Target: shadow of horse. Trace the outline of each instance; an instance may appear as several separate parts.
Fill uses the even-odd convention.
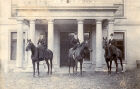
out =
[[[33,67],[33,76],[35,76],[35,65],[37,62],[37,67],[38,75],[39,77],[39,62],[45,60],[46,63],[48,67],[48,75],[50,71],[52,75],[52,67],[53,53],[52,51],[48,49],[44,49],[43,51],[44,53],[44,57],[40,58],[39,59],[39,55],[42,55],[39,50],[43,50],[41,49],[40,48],[35,46],[31,41],[32,40],[27,40],[27,44],[28,44],[26,48],[26,51],[30,50],[31,52],[31,56]],[[49,64],[48,60],[50,60],[51,72],[50,69]]]
[[[82,69],[83,59],[85,58],[86,54],[90,52],[89,48],[88,47],[88,43],[89,42],[85,41],[79,45],[78,46],[74,51],[73,48],[70,48],[69,51],[69,55],[68,53],[69,59],[68,58],[69,66],[69,73],[70,75],[70,71],[71,63],[73,68],[73,72],[74,74],[74,69],[76,66],[76,74],[77,72],[77,66],[79,61],[80,63],[80,72],[82,76]]]
[[[111,74],[112,62],[114,60],[116,67],[116,73],[118,73],[118,65],[117,61],[119,58],[121,65],[122,71],[123,73],[123,67],[122,58],[122,54],[121,50],[117,48],[117,47],[113,45],[109,45],[109,43],[107,39],[108,38],[103,38],[103,47],[105,51],[105,55],[104,55],[106,63],[107,63],[108,73],[109,74]]]

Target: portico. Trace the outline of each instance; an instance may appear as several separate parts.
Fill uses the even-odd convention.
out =
[[[103,56],[102,49],[102,44],[103,30],[103,26],[102,28],[104,18],[99,18],[87,20],[88,19],[83,19],[79,18],[81,19],[72,19],[74,24],[77,25],[77,28],[74,28],[74,30],[67,30],[67,32],[78,32],[78,37],[81,43],[82,42],[84,41],[84,32],[86,32],[85,25],[86,24],[94,24],[90,30],[88,31],[91,32],[90,43],[91,46],[89,47],[95,52],[91,53],[90,61],[88,61],[88,63],[97,65],[96,66],[95,69],[96,71],[100,71],[102,68],[102,61],[104,60],[102,56]],[[43,30],[48,33],[48,48],[52,50],[54,54],[53,61],[54,67],[60,68],[60,34],[62,32],[66,32],[61,28],[59,28],[56,24],[61,26],[62,27],[66,25],[64,23],[60,24],[60,22],[64,22],[62,21],[66,19],[64,19],[61,21],[61,19],[45,19],[46,21],[47,22],[43,25],[47,27],[44,29]],[[21,48],[23,40],[23,35],[20,33],[23,33],[22,28],[22,23],[24,19],[20,19],[20,24],[17,24],[21,30],[18,30],[17,35],[18,33],[17,39],[20,41],[17,41],[17,56],[17,61],[16,63],[17,67],[23,67],[23,59],[22,57],[24,56],[23,53],[19,53],[24,51]],[[29,21],[29,27],[27,35],[28,33],[28,39],[31,39],[34,44],[36,45],[38,39],[37,35],[38,29],[36,29],[37,21],[38,19],[25,19]],[[108,35],[112,32],[113,28],[113,22],[111,22],[115,20],[110,20],[110,17],[108,20],[108,27],[110,28],[107,33],[108,33]],[[31,67],[32,65],[32,63],[30,57],[30,55],[32,54],[28,53],[28,67]],[[65,22],[69,22],[72,20],[68,20]],[[95,31],[95,34],[91,34],[94,33]],[[41,20],[41,19],[38,20],[42,21]],[[92,20],[91,21],[91,22],[88,21]],[[71,23],[66,23],[69,24]],[[19,21],[18,19],[17,21]],[[69,28],[71,28],[70,26]],[[61,31],[62,30],[64,31]],[[96,62],[93,62],[94,61]]]
[[[27,22],[26,24],[28,28],[26,34],[27,34],[27,38],[32,40],[32,41],[37,47],[37,43],[39,35],[46,32],[48,33],[48,48],[53,51],[54,55],[53,60],[54,67],[58,67],[59,69],[61,62],[61,56],[63,52],[61,54],[62,48],[61,50],[62,46],[61,40],[64,38],[60,36],[65,32],[72,33],[77,31],[80,42],[83,42],[85,38],[85,34],[88,33],[89,35],[89,46],[93,51],[90,55],[90,60],[88,61],[84,61],[84,64],[91,65],[93,65],[96,71],[100,71],[102,68],[103,61],[104,61],[102,45],[102,37],[106,37],[110,38],[110,35],[113,31],[114,24],[116,12],[120,9],[117,9],[121,6],[121,2],[117,2],[108,0],[107,1],[89,0],[88,1],[82,0],[78,2],[80,0],[58,0],[48,1],[50,0],[41,1],[37,0],[36,2],[34,1],[13,2],[13,5],[11,6],[12,10],[12,18],[16,20],[17,22],[17,51],[16,56],[17,54],[16,61],[16,66],[20,68],[25,67],[23,64],[23,56],[24,58],[22,46],[23,48],[23,23]],[[32,67],[32,63],[30,58],[31,54],[30,52],[26,54],[27,57],[26,58],[28,67]],[[106,27],[104,23],[104,22],[107,22]],[[70,48],[68,47],[65,49],[67,50]],[[119,5],[115,4],[119,3]],[[68,39],[63,39],[66,40]]]

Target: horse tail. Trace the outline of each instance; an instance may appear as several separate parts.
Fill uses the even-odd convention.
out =
[[[122,52],[118,47],[117,49],[118,57],[122,57]]]
[[[50,60],[53,60],[53,52],[49,49],[48,48],[48,52],[50,56],[49,55]]]

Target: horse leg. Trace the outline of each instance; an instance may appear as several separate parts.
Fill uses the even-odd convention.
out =
[[[120,59],[121,66],[122,68],[122,73],[123,71],[123,67],[122,58],[118,58]]]
[[[40,73],[39,72],[39,62],[38,60],[37,65],[38,75],[38,77]]]
[[[74,73],[74,64],[73,66],[73,75]]]
[[[73,75],[74,73],[75,61],[72,63],[74,63],[73,66]]]
[[[71,59],[69,59],[69,76],[70,74],[70,69],[71,63]]]
[[[49,73],[49,64],[47,59],[46,62],[46,63],[48,67],[48,75]]]
[[[77,60],[75,63],[76,63],[75,67],[76,65],[76,74],[77,72],[77,62],[78,64]]]
[[[116,73],[118,73],[118,67],[117,58],[115,58],[115,61],[114,59],[116,66]]]
[[[108,75],[109,73],[109,62],[106,58],[106,60],[108,70]]]
[[[110,61],[110,74],[111,74],[112,62],[112,58]]]
[[[52,73],[52,59],[50,59],[51,71],[51,75]]]
[[[33,77],[35,77],[35,63],[36,62],[32,61],[33,67]]]
[[[81,77],[82,75],[82,65],[83,61],[80,61],[80,67]]]

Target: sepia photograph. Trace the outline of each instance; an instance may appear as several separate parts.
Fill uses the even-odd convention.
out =
[[[0,89],[140,89],[140,0],[0,0]]]

